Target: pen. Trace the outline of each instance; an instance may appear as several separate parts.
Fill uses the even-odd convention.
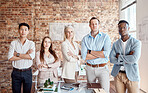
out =
[[[71,91],[75,88],[72,88],[68,91]]]

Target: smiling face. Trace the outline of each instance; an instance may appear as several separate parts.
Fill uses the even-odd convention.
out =
[[[128,24],[124,23],[121,23],[118,25],[119,33],[121,36],[121,37],[129,35],[129,28]]]
[[[68,39],[72,39],[74,37],[74,33],[72,28],[67,28],[65,32],[66,38]]]
[[[45,38],[44,43],[43,42],[44,49],[49,49],[49,48],[51,45],[51,40],[49,38]]]
[[[98,32],[99,28],[99,23],[97,19],[94,19],[90,21],[90,25],[89,25],[91,29],[91,31],[96,32]]]
[[[21,26],[19,30],[20,37],[22,38],[26,38],[29,32],[29,30],[27,26]]]

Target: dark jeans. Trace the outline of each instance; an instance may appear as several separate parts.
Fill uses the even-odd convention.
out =
[[[23,93],[31,93],[32,81],[32,70],[30,69],[31,70],[24,71],[20,72],[22,71],[13,70],[11,75],[12,79],[12,89],[13,93],[21,93],[21,86],[23,83]]]

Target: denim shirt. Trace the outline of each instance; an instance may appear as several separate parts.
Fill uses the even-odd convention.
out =
[[[81,51],[82,59],[84,60],[86,59],[87,51],[90,50],[97,51],[101,51],[103,48],[103,51],[105,58],[99,58],[88,60],[87,61],[88,63],[93,65],[98,64],[106,63],[110,60],[108,58],[110,53],[111,47],[111,41],[108,35],[102,32],[99,32],[95,37],[95,39],[92,35],[91,37],[91,33],[90,33],[84,37],[81,43]]]

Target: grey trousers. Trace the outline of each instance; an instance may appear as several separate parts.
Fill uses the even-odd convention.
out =
[[[95,83],[97,79],[98,81],[101,85],[103,89],[104,89],[106,93],[109,93],[110,87],[109,72],[108,67],[107,66],[101,67],[93,67],[86,65],[86,70],[87,82],[91,83]]]

